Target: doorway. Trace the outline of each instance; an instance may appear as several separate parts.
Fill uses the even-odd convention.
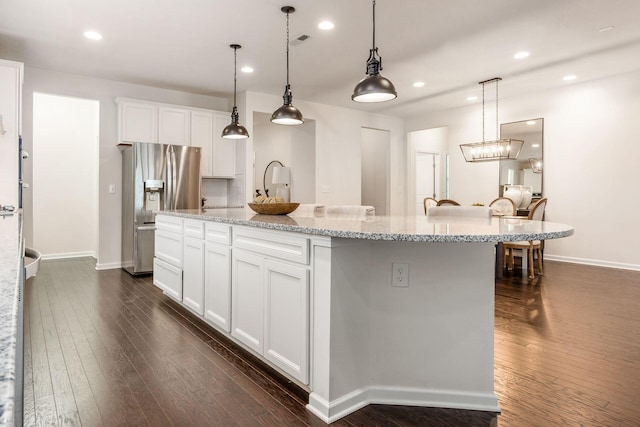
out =
[[[432,197],[439,200],[448,197],[448,181],[449,177],[448,160],[448,127],[441,127],[410,132],[407,136],[408,145],[407,156],[407,184],[408,188],[407,211],[414,215],[424,215],[424,206],[423,202],[425,197]]]
[[[390,131],[370,128],[361,128],[361,205],[370,206],[374,206],[376,215],[388,215],[390,210],[389,201],[389,190],[390,186],[389,181],[390,135]]]
[[[429,153],[417,151],[415,159],[415,190],[415,216],[424,213],[424,206],[423,202],[425,197],[430,197],[438,200],[439,178],[439,169],[440,155],[437,153]]]
[[[98,237],[98,169],[99,119],[99,101],[34,92],[33,107],[33,246],[43,254],[43,258],[67,258],[87,256],[97,257]]]

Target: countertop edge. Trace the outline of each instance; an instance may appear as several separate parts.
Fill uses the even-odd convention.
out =
[[[280,216],[256,215],[251,219],[241,218],[230,218],[218,215],[176,211],[161,211],[158,215],[163,215],[246,226],[264,229],[291,232],[328,237],[373,240],[413,242],[456,243],[496,243],[529,240],[547,240],[568,237],[574,234],[573,226],[555,223],[554,224],[565,226],[567,230],[549,232],[527,233],[518,233],[514,232],[483,234],[460,234],[446,235],[411,233],[370,232],[337,230],[315,227],[309,227],[293,224],[286,224],[267,221],[279,217],[285,217],[295,221],[295,219],[284,215]],[[264,221],[259,220],[264,216]]]

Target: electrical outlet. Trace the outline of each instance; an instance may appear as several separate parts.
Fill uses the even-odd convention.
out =
[[[115,194],[116,192],[116,185],[114,184],[110,184],[108,190],[109,194]]]
[[[392,263],[392,287],[409,287],[409,263]]]

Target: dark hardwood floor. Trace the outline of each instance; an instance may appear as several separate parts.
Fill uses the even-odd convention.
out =
[[[272,379],[256,362],[166,297],[145,278],[133,278],[120,270],[95,271],[93,259],[43,261],[39,274],[25,284],[25,425],[237,426],[318,426],[325,425],[304,408],[305,394],[285,381]],[[640,272],[545,262],[545,276],[530,282],[517,271],[496,283],[495,350],[495,386],[503,413],[378,405],[371,405],[331,425],[345,426],[640,426]]]

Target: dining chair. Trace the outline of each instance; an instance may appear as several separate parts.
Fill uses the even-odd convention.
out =
[[[535,278],[534,255],[534,251],[536,251],[539,274],[543,275],[543,270],[542,241],[538,240],[532,240],[530,241],[506,242],[503,244],[504,252],[504,261],[503,265],[505,265],[507,261],[507,252],[509,261],[508,268],[513,271],[514,266],[514,250],[518,249],[523,250],[527,250],[529,275],[528,274],[529,279]],[[527,219],[542,221],[544,218],[544,214],[547,203],[547,198],[542,198],[536,202],[536,204],[531,207]]]
[[[511,198],[504,197],[498,197],[492,201],[489,205],[494,214],[499,215],[506,215],[515,216],[517,213],[517,207]]]
[[[441,199],[441,200],[437,202],[437,206],[449,205],[450,206],[460,206],[460,203],[450,199]]]
[[[424,207],[424,211],[425,215],[427,214],[427,210],[429,207],[433,207],[437,206],[438,201],[434,198],[430,197],[425,197],[423,201]]]

